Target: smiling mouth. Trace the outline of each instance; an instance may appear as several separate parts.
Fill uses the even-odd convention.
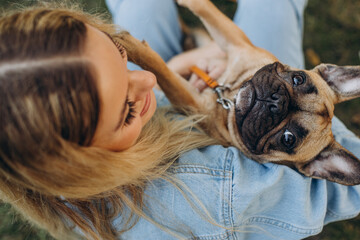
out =
[[[143,108],[140,114],[141,117],[146,114],[149,109],[151,102],[151,96],[150,91],[146,96],[145,103]]]

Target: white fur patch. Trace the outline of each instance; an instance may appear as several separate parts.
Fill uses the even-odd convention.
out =
[[[334,172],[351,173],[352,171],[353,166],[346,159],[346,158],[338,156],[339,155],[334,155],[320,161],[316,161],[311,165],[310,170],[311,173],[317,172],[317,174],[324,175],[328,175],[328,172]]]
[[[356,92],[360,90],[360,78],[357,78],[346,81],[345,83],[339,84],[339,91],[347,93],[352,92]]]

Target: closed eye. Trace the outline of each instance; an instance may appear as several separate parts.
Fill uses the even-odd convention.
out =
[[[128,109],[129,109],[125,119],[124,126],[127,126],[131,124],[133,119],[135,118],[135,112],[136,114],[135,107],[135,102],[131,101],[130,102],[127,98],[126,102],[127,100]]]

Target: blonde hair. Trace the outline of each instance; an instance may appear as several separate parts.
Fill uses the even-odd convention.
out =
[[[90,64],[82,59],[81,55],[86,37],[86,23],[112,35],[116,35],[112,26],[95,17],[76,10],[70,10],[66,8],[37,7],[10,14],[0,19],[0,147],[0,199],[9,203],[31,222],[48,231],[54,237],[63,239],[75,238],[73,228],[78,227],[87,238],[98,239],[112,239],[133,226],[141,214],[143,190],[148,181],[166,176],[166,171],[181,154],[191,149],[212,144],[215,142],[200,131],[190,131],[196,124],[196,117],[188,117],[180,120],[166,109],[159,109],[151,120],[143,129],[141,135],[135,145],[125,151],[115,152],[89,146],[95,130],[100,106],[95,81],[96,74]],[[121,213],[125,205],[132,209],[131,217],[127,219],[123,229],[116,231],[112,224],[112,220]]]

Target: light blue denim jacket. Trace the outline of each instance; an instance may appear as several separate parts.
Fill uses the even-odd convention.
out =
[[[258,240],[275,239],[300,239],[319,233],[326,223],[355,217],[360,212],[360,186],[349,187],[326,181],[308,178],[288,167],[269,163],[262,165],[245,157],[236,147],[225,148],[221,146],[209,146],[205,148],[195,149],[183,154],[169,172],[186,186],[176,187],[167,181],[159,180],[149,183],[145,191],[145,213],[157,222],[176,233],[179,238],[211,240],[230,239]],[[238,0],[238,7],[233,21],[242,28],[254,44],[273,52],[282,62],[295,67],[303,68],[302,32],[303,11],[307,0]],[[173,0],[106,0],[114,22],[141,40],[146,39],[150,46],[166,60],[181,52],[181,29],[177,20],[178,14]],[[132,229],[122,235],[122,239],[136,240],[145,239],[153,240],[177,239],[143,217]],[[341,123],[338,119],[334,117],[332,129],[337,141],[359,158],[360,154],[360,140]],[[167,105],[168,101],[162,92],[155,91],[159,105]],[[120,228],[126,216],[126,212],[114,220],[114,226]],[[129,64],[129,69],[134,70],[137,66]],[[183,190],[185,194],[180,193],[179,189]]]
[[[181,239],[218,240],[222,239],[255,240],[280,239],[288,240],[295,239],[301,239],[319,233],[326,223],[355,217],[360,211],[360,186],[349,187],[323,180],[309,178],[285,166],[273,164],[260,164],[246,157],[237,149],[232,147],[228,148],[216,145],[199,149],[195,149],[183,154],[173,167],[169,170],[172,175],[180,180],[186,187],[180,186],[190,199],[186,200],[181,192],[172,184],[164,180],[159,180],[149,183],[145,191],[145,213],[159,223],[175,231]],[[134,228],[122,235],[122,239],[147,239],[151,240],[178,239],[145,219],[140,219]],[[360,158],[360,140],[351,132],[347,130],[336,117],[333,121],[333,130],[337,140]],[[156,91],[159,106],[167,103],[166,97],[160,92]],[[193,208],[191,202],[197,205],[202,204],[209,213],[210,217],[206,216],[200,208]],[[115,226],[121,228],[123,219],[120,215],[114,222]],[[213,219],[216,224],[210,223]]]

